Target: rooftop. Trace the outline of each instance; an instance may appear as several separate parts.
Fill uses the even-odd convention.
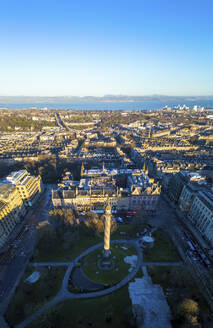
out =
[[[12,182],[13,183],[20,183],[20,181],[28,175],[28,172],[25,170],[18,170],[20,171],[15,171],[10,173],[7,177],[7,180]]]
[[[0,210],[2,210],[6,204],[6,203],[0,200]]]
[[[11,192],[15,190],[15,186],[8,182],[2,181],[4,182],[0,182],[0,198],[3,199],[7,199],[9,196]]]
[[[197,194],[199,194],[199,197],[204,204],[210,209],[213,210],[213,194],[209,192],[203,192],[201,191]]]

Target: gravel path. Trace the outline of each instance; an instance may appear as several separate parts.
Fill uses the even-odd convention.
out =
[[[71,262],[70,261],[68,262],[37,262],[29,263],[30,266],[38,267],[39,266],[69,266]]]
[[[143,266],[181,266],[185,264],[182,262],[143,262]]]

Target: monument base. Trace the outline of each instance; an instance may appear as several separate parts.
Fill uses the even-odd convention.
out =
[[[109,249],[103,249],[102,256],[103,254],[103,258],[110,258],[111,256],[111,250]]]
[[[111,257],[111,251],[109,250],[105,250],[104,248],[103,253],[103,255],[101,259],[97,263],[100,270],[112,270],[114,267],[114,263]]]

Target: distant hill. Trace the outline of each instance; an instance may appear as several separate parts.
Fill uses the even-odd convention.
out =
[[[80,97],[74,96],[47,97],[31,96],[0,96],[0,103],[10,104],[17,103],[15,104],[33,103],[85,103],[92,102],[90,103],[101,102],[130,102],[153,101],[165,101],[177,102],[192,101],[213,100],[213,96],[168,96],[162,95],[140,96],[116,95],[106,95],[101,97],[89,96]]]

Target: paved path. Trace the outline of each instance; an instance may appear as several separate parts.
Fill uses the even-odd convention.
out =
[[[144,262],[142,266],[142,271],[145,277],[148,277],[148,274],[146,266],[144,266]]]
[[[39,266],[69,266],[71,262],[71,261],[67,262],[39,262],[29,263],[30,266],[38,267]]]
[[[163,291],[162,287],[158,285],[152,283],[152,280],[147,271],[147,267],[142,264],[143,278],[135,278],[134,282],[129,282],[129,294],[131,299],[132,305],[135,309],[137,321],[137,326],[142,328],[171,328],[170,320],[171,318],[170,310]]]
[[[62,282],[62,286],[61,290],[63,291],[66,290],[66,289],[68,285],[69,278],[74,267],[74,263],[71,263],[68,268],[65,274]]]
[[[73,261],[68,264],[68,267],[63,280],[61,289],[55,297],[41,308],[30,316],[26,318],[23,322],[15,326],[15,328],[23,328],[25,327],[42,314],[60,302],[70,299],[83,299],[94,298],[104,296],[113,292],[121,288],[127,284],[131,279],[133,279],[136,274],[141,267],[142,263],[142,253],[140,248],[137,242],[130,240],[115,240],[110,243],[115,244],[120,244],[124,243],[129,245],[135,247],[138,256],[136,265],[134,269],[121,281],[115,285],[109,288],[98,291],[86,293],[76,294],[72,293],[67,290],[68,283],[70,275],[75,265],[84,257],[95,250],[103,246],[103,243],[98,244],[91,247],[86,250]],[[51,262],[54,263],[56,262]]]
[[[182,262],[143,262],[143,266],[181,266],[185,264]]]

